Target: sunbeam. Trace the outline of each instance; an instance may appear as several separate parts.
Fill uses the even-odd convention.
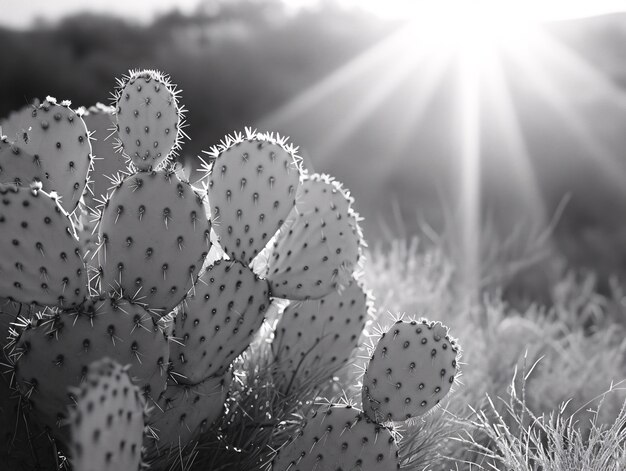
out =
[[[614,8],[606,2],[589,11],[582,2],[512,2],[507,0],[386,2],[371,0],[358,3],[371,11],[403,5],[408,18],[397,31],[262,119],[259,127],[299,129],[315,143],[314,152],[316,167],[324,168],[353,146],[356,138],[372,154],[362,156],[361,165],[376,165],[376,180],[369,183],[371,188],[391,188],[398,174],[418,170],[433,175],[428,184],[436,186],[439,178],[445,181],[457,209],[452,224],[456,231],[458,262],[470,302],[480,291],[483,213],[494,207],[504,214],[507,225],[525,224],[528,233],[540,232],[549,219],[535,168],[543,151],[528,145],[525,138],[530,113],[541,112],[545,104],[555,111],[558,121],[598,164],[609,183],[625,192],[626,170],[596,134],[600,129],[588,122],[571,98],[585,100],[570,88],[584,85],[587,100],[610,100],[612,109],[626,111],[626,94],[594,67],[548,34],[544,22],[607,12]],[[517,103],[519,89],[531,94],[539,102]],[[420,204],[402,201],[397,210],[406,211]],[[423,126],[434,115],[442,121],[429,128]],[[429,167],[425,168],[409,163],[407,157]],[[358,176],[362,170],[353,166],[348,170]],[[373,139],[387,136],[384,145]],[[499,190],[504,197],[493,200]],[[455,72],[457,88],[451,82]],[[455,140],[448,148],[448,139]]]
[[[526,211],[522,218],[516,214],[516,219],[523,219],[524,224],[531,224],[530,230],[542,230],[547,225],[548,217],[535,172],[531,163],[531,157],[526,144],[509,86],[500,61],[492,60],[484,76],[485,87],[489,92],[488,102],[494,110],[491,133],[499,136],[505,143],[503,150],[511,168],[505,172],[503,185],[510,189],[513,184],[519,194],[523,192],[526,196],[523,201]]]
[[[569,129],[571,138],[579,142],[584,148],[589,159],[599,164],[596,168],[601,171],[607,182],[615,189],[625,194],[626,169],[615,155],[602,142],[594,133],[592,123],[587,122],[580,110],[575,107],[564,93],[562,89],[546,71],[546,65],[564,55],[556,52],[565,52],[565,48],[559,48],[552,39],[544,35],[540,43],[546,47],[541,50],[551,51],[549,55],[542,57],[541,62],[527,54],[520,54],[513,57],[520,65],[532,82],[533,88],[539,92],[546,101],[557,113],[562,123]],[[572,55],[568,53],[568,65],[573,68],[567,75],[578,79],[582,76],[589,77],[589,67],[583,61],[574,61]],[[593,73],[593,83],[601,90],[606,87],[606,81],[598,73]]]

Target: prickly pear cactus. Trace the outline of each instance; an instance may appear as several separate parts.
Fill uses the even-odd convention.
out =
[[[132,383],[127,368],[107,358],[89,364],[84,382],[78,387],[72,388],[70,392],[76,399],[76,406],[69,411],[69,427],[71,431],[70,454],[74,471],[138,471],[142,462],[142,445],[145,423],[145,402],[138,387]]]
[[[354,211],[352,207],[353,200],[338,182],[326,175],[316,174],[304,177],[298,189],[296,204],[287,221],[280,231],[271,251],[267,269],[267,277],[271,285],[274,297],[302,300],[319,298],[347,286],[361,259],[361,251],[364,243],[359,223],[360,218]]]
[[[160,315],[166,315],[182,300],[195,281],[210,247],[210,224],[205,215],[203,199],[188,183],[180,181],[172,171],[142,172],[129,176],[119,184],[102,210],[99,231],[101,246],[98,251],[98,257],[101,268],[100,291],[121,292],[148,305],[151,312]]]
[[[0,123],[2,130],[20,151],[22,163],[15,165],[16,154],[0,157],[0,166],[6,169],[0,173],[0,183],[12,182],[18,179],[25,185],[39,180],[47,192],[56,191],[65,210],[70,213],[74,211],[85,188],[90,167],[92,150],[88,131],[82,117],[71,109],[69,101],[59,103],[53,98],[48,96],[43,103],[26,107]],[[11,166],[5,159],[12,159]]]
[[[208,190],[214,228],[220,239],[220,243],[225,251],[230,257],[248,264],[263,248],[284,222],[294,206],[300,174],[300,161],[293,147],[288,146],[285,139],[271,134],[263,134],[247,129],[245,135],[237,134],[227,137],[220,146],[215,147],[209,154],[215,159],[208,175]]]
[[[66,307],[76,306],[83,302],[87,295],[87,274],[82,258],[79,244],[68,216],[58,203],[58,199],[42,190],[40,184],[34,184],[30,187],[19,187],[12,184],[0,185],[0,255],[0,295],[24,303],[33,303]]]
[[[68,387],[77,387],[85,380],[89,364],[104,357],[108,357],[123,365],[130,365],[129,375],[147,399],[155,400],[165,388],[169,358],[169,345],[162,328],[143,307],[125,300],[106,299],[96,301],[75,312],[60,312],[42,316],[25,329],[17,340],[13,353],[17,385],[24,396],[30,400],[36,418],[62,440],[66,439],[67,429],[60,426],[66,416],[66,409],[76,398],[66,392]]]
[[[370,358],[363,380],[362,396],[364,413],[369,417],[380,423],[390,421],[401,421],[424,414],[437,405],[450,390],[456,379],[458,367],[459,348],[454,339],[450,338],[447,327],[438,322],[431,322],[424,320],[406,322],[399,319],[387,332],[383,333]]]
[[[265,313],[270,303],[270,294],[267,282],[258,278],[247,266],[232,260],[222,260],[216,262],[205,271],[183,305],[176,319],[174,336],[180,341],[172,344],[172,361],[175,371],[185,377],[184,382],[193,384],[213,375],[219,375],[226,371],[234,359],[248,347],[254,334],[262,324]]]
[[[340,293],[336,291],[318,300],[298,301],[290,303],[286,308],[276,326],[272,348],[285,386],[298,383],[298,378],[304,379],[313,374],[319,382],[332,377],[337,370],[347,363],[353,351],[357,346],[367,319],[372,316],[373,300],[358,281],[354,280]]]
[[[295,439],[280,449],[272,465],[272,471],[334,471],[338,470],[389,471],[399,469],[398,446],[389,429],[373,422],[352,406],[340,405],[330,405],[314,410]]]
[[[398,468],[398,446],[385,422],[422,414],[442,398],[455,378],[458,348],[441,324],[422,322],[396,324],[375,349],[363,380],[363,413],[347,405],[328,405],[315,412],[288,446],[278,442],[294,423],[291,417],[312,402],[286,391],[304,378],[323,381],[347,362],[371,309],[371,300],[354,278],[362,262],[363,238],[350,194],[329,176],[304,174],[295,148],[280,136],[247,130],[228,137],[210,151],[201,191],[187,183],[192,168],[180,169],[172,161],[184,136],[183,110],[168,76],[149,70],[133,71],[119,82],[114,108],[96,107],[78,113],[52,99],[17,112],[0,124],[7,135],[0,138],[0,335],[10,374],[0,379],[0,437],[20,448],[0,447],[0,462],[14,468],[44,449],[33,433],[60,452],[34,464],[41,470],[69,449],[74,471],[137,469],[146,457],[154,469],[168,469],[174,456],[183,458],[182,467],[199,457],[198,467],[209,463],[206,453],[216,445],[227,454],[250,454],[247,470],[271,459],[269,450],[281,448],[273,463],[273,470],[389,470]],[[288,302],[269,352],[270,323],[259,329],[269,311]],[[224,411],[217,437],[210,426]],[[317,391],[311,381],[294,389]],[[13,391],[1,380],[14,377]],[[247,348],[250,354],[231,364]],[[205,260],[213,246],[211,266]],[[153,410],[144,417],[145,404]]]
[[[161,453],[177,446],[184,447],[208,429],[215,420],[222,414],[226,398],[232,379],[232,372],[228,372],[222,375],[210,377],[195,385],[179,384],[170,384],[160,396],[148,422],[152,436],[147,438],[148,443],[147,447],[152,453],[157,450]]]
[[[116,111],[118,135],[117,147],[132,163],[136,168],[142,171],[161,168],[180,148],[181,139],[184,135],[183,129],[184,125],[183,108],[178,105],[178,92],[170,82],[169,77],[155,70],[132,71],[120,81],[116,98]]]

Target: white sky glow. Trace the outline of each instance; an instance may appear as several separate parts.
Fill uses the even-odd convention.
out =
[[[449,9],[453,9],[460,13],[468,9],[477,13],[491,11],[488,16],[495,18],[509,17],[534,22],[556,20],[590,16],[626,10],[626,0],[460,0],[456,1],[442,0],[333,0],[345,8],[358,8],[372,13],[382,18],[395,19],[422,16]],[[130,2],[126,0],[31,0],[0,0],[0,6],[3,13],[0,17],[0,25],[18,28],[26,28],[39,18],[49,21],[56,21],[67,15],[81,12],[104,13],[118,15],[142,23],[149,21],[160,14],[176,9],[190,14],[200,2],[196,0],[139,0]],[[318,6],[322,0],[283,0],[286,6],[294,9]]]

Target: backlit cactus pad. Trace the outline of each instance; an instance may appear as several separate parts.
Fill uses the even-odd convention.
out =
[[[424,320],[406,322],[399,320],[383,334],[370,358],[363,380],[362,396],[364,412],[373,420],[378,422],[401,421],[424,414],[438,404],[449,391],[457,378],[459,350],[455,340],[449,337],[447,327],[438,322],[431,322]]]

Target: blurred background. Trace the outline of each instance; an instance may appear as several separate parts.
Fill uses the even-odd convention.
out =
[[[480,270],[488,254],[501,247],[516,253],[522,268],[527,247],[536,244],[550,248],[529,271],[517,270],[518,286],[539,294],[563,266],[594,270],[603,281],[626,273],[626,1],[524,1],[278,0],[154,0],[148,1],[2,0],[0,39],[4,52],[0,69],[0,117],[46,95],[71,100],[75,107],[109,102],[115,79],[133,68],[156,68],[168,73],[181,89],[189,126],[181,158],[189,165],[225,135],[246,126],[290,136],[311,170],[330,173],[352,190],[371,247],[418,234],[433,240],[444,234],[452,253],[469,274]]]

